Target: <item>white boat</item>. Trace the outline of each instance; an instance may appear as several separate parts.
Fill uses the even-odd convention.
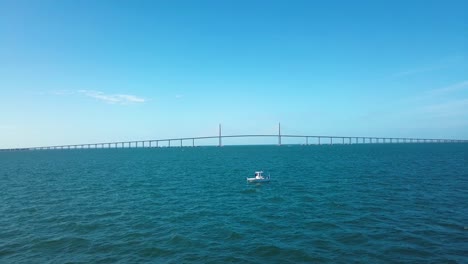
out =
[[[263,173],[263,171],[256,171],[255,173],[255,177],[251,178],[247,178],[247,181],[251,183],[264,182],[269,182],[270,180],[270,175],[266,176],[266,177],[262,175]]]

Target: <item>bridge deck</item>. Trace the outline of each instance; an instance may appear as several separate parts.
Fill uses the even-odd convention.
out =
[[[296,144],[312,145],[335,144],[355,144],[400,143],[467,143],[468,140],[450,139],[407,138],[389,137],[338,136],[316,135],[293,135],[287,134],[283,135],[279,134],[247,134],[243,135],[223,135],[211,136],[191,137],[173,138],[155,139],[131,141],[105,142],[95,143],[77,144],[61,145],[19,148],[0,149],[0,151],[42,150],[61,149],[87,149],[110,148],[146,148],[161,147],[160,142],[166,142],[168,147],[171,147],[171,141],[180,143],[172,146],[182,147],[184,142],[191,141],[191,146],[194,147],[196,141],[211,139],[219,139],[218,146],[222,146],[222,139],[227,138],[256,138],[260,137],[269,138],[278,138],[278,145],[281,145],[281,138],[303,138],[305,142]],[[309,139],[316,139],[316,143],[309,144]],[[336,139],[342,139],[337,142]]]

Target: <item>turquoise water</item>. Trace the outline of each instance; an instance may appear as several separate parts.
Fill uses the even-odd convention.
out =
[[[325,146],[267,146],[130,149],[65,150],[0,153],[0,263],[139,263],[143,262],[166,263],[223,263],[228,262],[251,263],[398,263],[466,263],[468,243],[468,144],[377,144],[373,145]],[[245,178],[260,169],[271,172],[272,182],[265,184],[247,184]]]

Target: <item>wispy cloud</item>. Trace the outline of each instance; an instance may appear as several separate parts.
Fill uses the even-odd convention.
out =
[[[174,96],[176,97],[174,98],[179,99],[184,97],[184,95],[180,94],[178,94]]]
[[[394,74],[393,76],[396,77],[404,77],[419,74],[430,72],[446,68],[449,66],[445,65],[438,65],[436,66],[431,66],[415,68],[402,71]]]
[[[418,109],[420,113],[431,117],[445,117],[468,116],[468,98],[466,93],[460,93],[468,90],[468,80],[464,80],[454,84],[447,86],[426,91],[425,93],[420,95],[417,109]]]
[[[460,81],[447,86],[436,88],[428,89],[424,91],[405,98],[401,98],[400,102],[407,103],[415,104],[427,102],[431,103],[435,102],[439,102],[448,99],[455,99],[468,98],[468,94],[463,92],[468,91],[468,80],[463,80],[465,81]]]
[[[440,95],[453,93],[458,91],[467,90],[468,90],[468,80],[466,80],[452,85],[440,88],[435,89],[428,91],[429,94],[434,95]]]
[[[135,95],[121,94],[107,94],[103,92],[99,91],[89,90],[79,90],[78,92],[88,97],[90,97],[106,103],[113,104],[126,104],[139,103],[143,103],[147,101],[147,99]]]
[[[392,77],[396,78],[400,78],[407,77],[415,75],[426,75],[429,73],[450,68],[459,66],[464,64],[467,59],[463,56],[455,55],[457,56],[450,56],[442,57],[437,60],[425,65],[416,66],[411,68],[403,69],[400,71],[393,74]]]
[[[0,125],[0,130],[12,130],[16,128],[16,127],[12,125],[2,124],[4,125]]]
[[[452,100],[440,103],[438,103],[427,105],[426,105],[420,109],[427,114],[435,115],[440,116],[446,116],[467,115],[468,113],[468,99],[462,99],[458,100]]]
[[[63,95],[70,95],[76,93],[76,92],[72,90],[62,89],[60,90],[53,90],[48,92],[49,94],[62,96]]]

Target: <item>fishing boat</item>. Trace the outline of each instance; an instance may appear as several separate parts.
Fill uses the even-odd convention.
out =
[[[247,178],[247,181],[251,183],[265,182],[269,182],[270,180],[270,175],[266,176],[267,177],[263,176],[263,171],[256,171],[255,173],[255,177],[251,178]]]

